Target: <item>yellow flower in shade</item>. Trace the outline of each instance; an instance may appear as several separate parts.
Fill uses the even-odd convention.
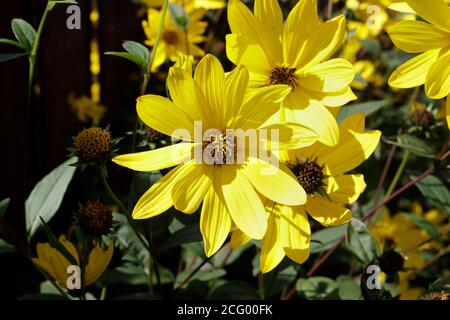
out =
[[[146,125],[169,136],[181,138],[184,142],[155,150],[118,156],[113,159],[115,163],[137,171],[149,171],[175,167],[144,194],[137,203],[132,214],[135,219],[151,218],[164,212],[173,206],[184,213],[192,214],[203,204],[201,211],[200,228],[205,244],[205,251],[208,257],[215,253],[227,238],[233,223],[248,236],[260,240],[266,231],[267,221],[264,207],[259,197],[258,192],[271,199],[286,204],[303,204],[306,200],[306,194],[285,166],[278,167],[261,160],[260,155],[248,156],[249,143],[243,147],[238,145],[236,151],[225,134],[230,129],[254,130],[258,134],[261,126],[270,114],[276,112],[278,102],[290,91],[286,85],[274,86],[261,91],[257,94],[246,97],[249,78],[247,69],[240,65],[226,76],[219,61],[211,55],[207,55],[200,61],[193,77],[190,72],[191,65],[179,63],[170,69],[167,84],[173,102],[160,96],[148,95],[139,98],[137,104],[138,115]],[[197,161],[198,149],[208,156],[209,148],[216,141],[225,141],[220,150],[211,153],[211,157],[222,159],[230,155],[245,154],[244,164],[231,164],[230,161],[218,162]],[[202,131],[217,130],[215,136],[209,139],[195,132],[199,125],[196,121],[201,121]],[[299,139],[310,146],[318,138],[305,128],[304,133],[312,136]],[[177,132],[181,129],[187,130],[189,137],[181,137]],[[271,174],[261,174],[264,169],[270,169]]]
[[[226,49],[228,58],[235,64],[243,64],[249,69],[251,88],[260,88],[278,84],[285,84],[291,86],[291,92],[282,103],[286,110],[292,110],[292,118],[286,120],[297,122],[312,128],[318,133],[320,141],[327,145],[335,145],[338,140],[339,130],[333,114],[325,107],[339,107],[356,98],[349,86],[355,74],[352,64],[341,58],[329,59],[344,42],[346,33],[346,18],[342,15],[325,22],[321,22],[317,13],[317,0],[300,0],[290,13],[284,24],[280,6],[276,0],[255,0],[254,15],[240,0],[230,0],[228,7],[228,20],[232,34],[226,36]]]
[[[68,102],[72,110],[76,115],[79,120],[84,123],[91,121],[93,125],[98,125],[103,117],[106,111],[106,107],[100,104],[93,101],[94,100],[89,98],[86,96],[76,97],[72,93],[68,98]]]
[[[204,51],[196,45],[205,41],[204,33],[207,23],[200,20],[204,17],[205,9],[190,8],[186,7],[186,13],[189,18],[189,23],[186,31],[182,30],[176,26],[172,19],[170,12],[167,12],[164,24],[164,29],[157,49],[152,67],[154,71],[168,59],[175,61],[180,54],[188,54],[196,57],[200,57],[204,55]],[[142,25],[147,38],[145,42],[147,46],[153,46],[155,42],[158,33],[162,12],[162,10],[148,9],[148,20],[143,20]]]
[[[307,214],[324,226],[333,226],[346,223],[351,219],[352,213],[345,205],[355,202],[366,187],[363,175],[359,174],[345,174],[369,158],[377,146],[381,135],[379,131],[364,132],[364,114],[359,114],[348,117],[340,125],[340,141],[335,147],[330,147],[317,143],[310,147],[286,152],[280,158],[298,180],[307,193],[307,202],[302,206],[288,206],[270,201],[266,201],[266,208],[269,214],[267,231],[263,239],[260,263],[262,272],[268,272],[275,268],[286,255],[297,263],[303,263],[309,257],[311,232]],[[249,239],[235,232],[232,236],[232,247],[238,246]]]
[[[68,268],[71,264],[63,254],[56,249],[51,247],[49,243],[39,243],[37,246],[37,258],[33,258],[32,260],[34,264],[43,270],[56,281],[62,287],[66,287],[67,280],[70,275],[66,273]],[[91,251],[85,269],[83,282],[85,286],[92,284],[104,273],[112,258],[114,248],[114,244],[112,242],[105,251],[101,245],[97,244],[94,247]],[[75,246],[62,235],[59,239],[60,242],[76,260],[79,265],[80,263],[79,256]]]
[[[450,9],[444,0],[431,0],[427,1],[417,0],[408,0],[407,2],[413,10],[428,22],[416,21],[400,21],[390,28],[389,33],[394,44],[402,50],[411,53],[421,53],[405,63],[395,70],[389,80],[390,86],[397,88],[410,88],[420,86],[425,84],[425,91],[428,97],[435,99],[440,99],[450,95]],[[450,109],[449,103],[450,98],[447,98],[447,111]],[[447,120],[450,128],[450,118],[447,113]]]
[[[386,209],[370,228],[371,233],[381,248],[383,248],[388,244],[392,245],[399,250],[405,259],[404,268],[410,270],[405,272],[399,272],[399,286],[401,294],[400,298],[406,300],[416,299],[424,290],[416,287],[411,287],[409,283],[414,271],[424,266],[425,262],[424,258],[421,256],[421,252],[428,250],[438,250],[442,247],[439,243],[433,240],[426,230],[422,229],[411,220],[401,214],[390,215],[389,211]],[[423,214],[422,206],[416,202],[411,207],[411,213],[422,217],[435,226],[441,236],[446,237],[448,226],[447,220],[445,214],[441,211],[437,209],[432,209]]]
[[[201,8],[214,10],[215,9],[220,9],[226,7],[226,1],[224,0],[170,0],[170,2],[176,3],[181,5],[185,5],[187,7]],[[161,7],[163,3],[163,0],[144,0],[144,4],[149,7]]]

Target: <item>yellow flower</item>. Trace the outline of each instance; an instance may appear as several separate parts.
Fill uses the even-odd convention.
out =
[[[204,33],[207,23],[201,20],[206,10],[193,8],[191,9],[186,8],[186,13],[189,18],[189,23],[186,32],[175,25],[169,11],[166,15],[163,32],[155,56],[152,68],[153,72],[169,58],[171,61],[175,61],[180,54],[187,54],[197,57],[204,56],[204,51],[196,45],[205,40]],[[145,42],[148,46],[153,46],[157,36],[162,15],[162,11],[154,9],[148,9],[148,20],[143,20],[142,25],[147,38]]]
[[[171,0],[170,2],[176,3],[182,5],[184,4],[187,7],[210,9],[214,10],[215,9],[220,9],[226,7],[226,1],[224,0]],[[149,7],[161,7],[163,2],[163,0],[144,0],[144,4]]]
[[[68,98],[68,102],[72,109],[72,110],[76,115],[79,120],[84,123],[91,121],[93,125],[98,125],[103,117],[106,111],[106,107],[100,104],[95,102],[91,99],[84,95],[80,97],[76,97],[72,93]]]
[[[34,264],[45,271],[50,276],[57,281],[61,287],[66,287],[67,280],[69,276],[66,272],[68,267],[72,265],[63,254],[56,249],[51,247],[49,243],[38,243],[37,248],[37,258],[33,258],[32,260]],[[84,285],[87,286],[94,283],[103,273],[106,269],[110,262],[113,254],[114,245],[112,242],[105,252],[101,245],[97,244],[94,247],[90,252],[84,274]],[[75,246],[62,235],[61,234],[59,241],[76,260],[78,264],[80,263],[79,256]]]
[[[396,46],[404,51],[411,53],[422,53],[397,68],[389,79],[389,83],[392,87],[401,88],[410,88],[420,86],[425,84],[425,91],[428,97],[435,99],[440,99],[450,95],[450,9],[444,0],[431,0],[427,1],[415,0],[407,0],[410,7],[428,22],[416,21],[401,21],[395,24],[389,31],[392,40]],[[447,113],[447,119],[450,127],[450,118]],[[447,111],[450,109],[449,104],[447,100]]]
[[[235,64],[243,64],[249,69],[251,88],[260,88],[278,84],[288,84],[292,90],[283,103],[284,108],[291,111],[292,118],[286,120],[297,122],[312,128],[318,133],[320,141],[327,145],[335,145],[338,140],[338,126],[332,114],[325,106],[334,107],[341,106],[356,98],[349,86],[355,75],[352,65],[344,59],[330,59],[345,40],[346,30],[346,21],[343,15],[322,23],[317,13],[317,0],[301,0],[292,10],[284,24],[281,8],[276,0],[255,0],[254,15],[240,0],[230,0],[228,8],[228,20],[232,34],[226,35],[226,49],[228,58]]]
[[[303,204],[306,200],[306,193],[283,166],[277,167],[261,160],[260,155],[248,156],[247,144],[236,152],[245,155],[244,164],[232,164],[228,159],[228,155],[236,156],[235,143],[224,133],[231,129],[260,132],[260,127],[271,113],[276,112],[278,102],[290,91],[285,85],[273,86],[251,96],[245,96],[248,86],[249,76],[246,68],[240,65],[226,76],[218,59],[208,54],[200,62],[196,69],[194,77],[187,71],[192,66],[180,63],[170,69],[167,84],[172,101],[157,95],[147,95],[139,98],[137,104],[138,115],[146,125],[169,136],[176,138],[181,138],[184,142],[155,150],[119,156],[113,159],[115,163],[137,171],[149,171],[175,167],[144,194],[133,209],[133,218],[138,219],[151,218],[164,212],[172,206],[185,213],[192,214],[203,204],[201,211],[200,227],[205,243],[205,251],[208,257],[215,253],[227,238],[233,223],[248,236],[261,240],[266,230],[267,225],[265,209],[256,191],[271,199],[286,204]],[[304,143],[311,145],[318,138],[305,128],[304,134],[310,134],[311,138],[303,137]],[[208,139],[198,133],[199,125],[203,132],[216,130],[216,134]],[[215,158],[210,162],[197,160],[198,153]],[[223,143],[218,151],[210,152],[210,147],[221,140]],[[261,174],[261,170],[270,170],[272,174]],[[180,137],[180,129],[187,131]],[[217,162],[226,158],[221,164]]]
[[[309,256],[311,232],[307,214],[324,226],[333,226],[346,223],[351,219],[352,213],[345,205],[355,202],[366,187],[363,175],[359,174],[344,174],[355,168],[370,157],[378,144],[381,135],[379,131],[364,132],[364,114],[358,114],[347,118],[340,125],[340,141],[335,147],[329,147],[319,143],[307,148],[289,151],[280,160],[286,164],[307,193],[307,202],[302,206],[288,206],[270,201],[266,202],[266,208],[269,214],[267,231],[263,240],[260,262],[262,272],[269,272],[281,262],[285,255],[298,263],[303,263]],[[234,231],[232,238],[232,247],[237,246],[250,239],[248,239]]]

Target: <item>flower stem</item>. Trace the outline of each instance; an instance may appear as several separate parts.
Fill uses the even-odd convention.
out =
[[[202,268],[205,264],[209,262],[212,257],[213,256],[206,258],[203,262],[190,273],[179,285],[174,288],[174,290],[177,290],[181,288]]]
[[[395,188],[402,174],[410,155],[409,151],[405,150],[403,154],[402,162],[401,163],[397,170],[395,175],[390,185],[386,194],[386,197],[389,197],[391,195]]]

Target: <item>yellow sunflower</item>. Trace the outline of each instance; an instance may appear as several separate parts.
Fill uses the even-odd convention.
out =
[[[290,85],[291,91],[282,103],[285,109],[292,110],[293,121],[312,127],[318,134],[321,142],[327,145],[336,145],[339,132],[335,119],[326,107],[339,107],[356,98],[349,86],[355,74],[352,64],[341,58],[329,59],[343,43],[346,35],[346,18],[342,15],[325,22],[321,22],[317,13],[317,0],[301,0],[292,10],[284,24],[281,8],[276,0],[255,0],[254,15],[240,0],[230,0],[228,7],[228,20],[232,34],[226,36],[226,49],[228,58],[235,64],[243,64],[249,69],[251,88],[260,88],[278,84]]]
[[[253,95],[246,96],[249,78],[247,69],[240,65],[226,76],[219,61],[213,55],[207,55],[199,63],[192,78],[190,64],[178,64],[170,69],[167,84],[172,101],[157,95],[147,95],[139,98],[137,104],[138,115],[147,126],[184,142],[155,150],[119,156],[113,159],[115,163],[137,171],[149,171],[175,167],[144,194],[137,203],[132,214],[135,219],[151,218],[164,212],[172,206],[185,213],[192,214],[203,204],[201,211],[200,227],[205,243],[205,251],[208,257],[216,252],[227,238],[233,223],[248,236],[260,240],[266,231],[267,223],[265,210],[257,192],[280,203],[300,205],[306,201],[305,192],[284,166],[277,167],[271,163],[263,161],[259,153],[252,156],[247,150],[254,145],[238,145],[226,133],[231,129],[250,131],[258,135],[261,131],[261,126],[271,114],[277,111],[277,104],[289,91],[289,87],[284,85],[272,86]],[[298,131],[299,144],[310,145],[318,140],[316,135],[310,130],[303,128]],[[212,137],[205,137],[197,132],[200,125],[205,133],[211,130],[216,132]],[[244,155],[243,164],[234,161],[237,154]],[[221,141],[222,145],[218,150],[209,148]],[[202,162],[197,159],[199,154],[203,154],[205,158]],[[270,174],[264,174],[263,170],[270,170]],[[214,161],[204,161],[211,156]],[[181,129],[185,130],[185,134],[180,134]],[[228,161],[230,154],[232,161]]]
[[[397,88],[410,88],[420,86],[425,84],[425,91],[428,97],[435,99],[441,99],[450,95],[450,9],[444,0],[431,0],[427,1],[417,0],[408,0],[407,2],[413,10],[428,22],[416,21],[401,21],[395,24],[389,31],[392,40],[396,46],[404,51],[411,53],[422,53],[397,68],[389,79],[390,86]],[[447,99],[446,111],[448,124],[450,128],[450,98]]]
[[[220,9],[226,7],[226,1],[224,0],[170,0],[170,2],[176,3],[181,5],[185,5],[186,7],[191,6],[195,8],[203,8],[209,10]],[[149,7],[161,7],[163,3],[163,0],[144,0],[144,4]]]
[[[61,287],[66,287],[67,280],[69,276],[67,273],[67,269],[71,264],[63,254],[53,247],[48,243],[38,243],[37,248],[37,258],[33,258],[32,260],[34,264],[43,270],[50,276],[57,281]],[[114,245],[112,242],[105,251],[101,244],[96,244],[90,253],[85,269],[83,282],[85,287],[92,284],[101,276],[108,266],[112,258],[114,249]],[[76,260],[79,265],[80,263],[80,259],[77,250],[73,244],[62,235],[59,239],[60,242]]]
[[[333,226],[346,223],[351,219],[352,213],[345,205],[355,202],[366,187],[363,175],[359,174],[344,174],[356,167],[369,158],[377,146],[381,135],[379,131],[364,132],[365,119],[363,114],[358,114],[348,117],[339,125],[340,139],[337,145],[332,147],[317,143],[310,147],[286,152],[280,158],[298,180],[307,193],[307,200],[304,206],[289,206],[269,201],[265,204],[269,215],[267,231],[263,239],[260,263],[262,273],[268,272],[275,268],[283,259],[286,255],[296,262],[301,264],[309,258],[311,232],[307,214],[324,226]],[[235,247],[250,239],[234,232],[232,238],[232,246]]]
[[[196,57],[200,57],[204,55],[204,51],[196,44],[202,43],[205,39],[203,35],[208,23],[200,20],[204,17],[205,10],[200,8],[195,8],[187,7],[185,11],[188,16],[189,20],[188,26],[186,31],[180,29],[173,21],[170,12],[168,11],[165,19],[163,32],[155,56],[152,68],[153,72],[169,58],[171,61],[175,61],[180,54],[187,54]],[[147,15],[148,19],[141,22],[147,39],[144,43],[149,46],[153,46],[155,42],[159,29],[160,22],[162,15],[162,10],[148,9]]]

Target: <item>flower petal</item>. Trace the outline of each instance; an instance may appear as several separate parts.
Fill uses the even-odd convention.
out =
[[[268,224],[266,233],[264,237],[261,250],[260,261],[260,268],[262,273],[266,273],[272,270],[284,259],[285,253],[282,244],[282,236],[280,228],[280,211],[279,213],[280,206],[274,203],[267,208],[269,213]]]
[[[445,30],[450,31],[450,9],[447,5],[444,0],[429,0],[425,1],[421,0],[407,0],[409,6],[419,15],[429,22],[444,29]]]
[[[300,77],[299,84],[302,87],[317,92],[338,92],[346,89],[354,79],[355,75],[355,71],[351,63],[343,59],[338,58],[336,59],[332,59],[308,68],[309,69],[304,70]]]
[[[447,98],[446,105],[446,118],[449,129],[450,129],[450,94]]]
[[[439,50],[432,50],[424,53],[415,57],[404,63],[395,70],[392,74],[389,79],[389,85],[396,88],[410,88],[419,86],[424,84],[428,73],[431,67],[437,59],[439,55]]]
[[[248,179],[253,185],[257,191],[267,198],[281,204],[294,206],[304,204],[306,201],[306,193],[296,178],[284,164],[280,163],[278,167],[256,158],[249,158],[249,163],[244,167],[243,172]]]
[[[370,157],[370,156],[375,150],[379,142],[381,136],[381,132],[376,130],[363,133],[358,133],[348,129],[348,134],[343,134],[339,144],[334,148],[330,148],[329,152],[323,154],[320,161],[326,165],[324,169],[326,174],[338,175],[349,171],[355,168]]]
[[[227,207],[236,226],[252,239],[262,239],[266,231],[267,225],[266,213],[261,200],[251,184],[242,172],[234,166],[228,165],[227,168],[221,168],[220,174],[221,176],[222,188]]]
[[[235,229],[232,233],[231,237],[230,244],[231,249],[236,249],[245,244],[249,242],[251,239],[240,230],[239,229]]]
[[[249,74],[247,68],[241,65],[240,65],[227,75],[225,83],[225,101],[223,110],[225,123],[229,125],[231,120],[232,122],[237,115],[238,115],[243,103],[248,86],[249,80]]]
[[[147,219],[158,215],[166,211],[173,206],[172,195],[172,190],[180,175],[190,167],[186,164],[182,164],[173,169],[154,184],[152,186],[148,191],[143,194],[133,209],[132,217],[135,219]]]
[[[283,206],[280,211],[281,211],[280,221],[281,219],[280,228],[282,241],[285,253],[291,259],[300,264],[304,263],[308,259],[310,252],[310,244],[311,232],[310,227],[304,206],[291,207]]]
[[[231,217],[226,207],[225,200],[217,181],[216,180],[213,187],[211,187],[207,193],[203,202],[202,210],[200,220],[200,228],[205,244],[205,253],[208,258],[219,250],[227,238],[232,226],[232,222]]]
[[[281,8],[277,0],[255,0],[254,9],[254,14],[256,18],[260,21],[261,30],[259,31],[265,36],[264,38],[268,46],[271,50],[273,55],[279,62],[283,58],[282,52],[281,38],[283,31],[283,16]]]
[[[450,94],[450,49],[447,52],[440,56],[430,69],[427,75],[425,82],[425,88],[427,96],[433,99],[440,99]]]
[[[412,53],[423,52],[430,50],[447,47],[450,43],[450,33],[442,30],[430,24],[419,21],[412,21],[406,20],[395,23],[389,30],[389,34],[394,44],[399,48],[404,51]]]
[[[88,262],[86,266],[84,280],[85,285],[89,285],[94,283],[104,272],[108,266],[112,258],[114,249],[114,243],[112,242],[105,251],[103,249],[101,245],[96,245],[92,250],[89,255]]]
[[[193,162],[186,164],[187,168],[183,173],[178,176],[178,180],[175,184],[172,190],[172,198],[175,208],[183,213],[190,214],[195,212],[199,207],[205,196],[212,184],[212,177],[214,166],[210,165],[198,164]]]
[[[349,204],[355,202],[358,198],[361,193],[364,192],[366,185],[364,181],[364,176],[360,174],[356,174],[352,175],[346,175],[334,177],[332,175],[324,180],[324,184],[326,185],[326,192],[332,201],[340,203],[344,203]]]
[[[153,150],[135,153],[120,155],[113,158],[112,161],[121,166],[137,171],[147,172],[172,167],[184,162],[188,162],[191,158],[194,144],[190,143],[177,143],[169,146]]]
[[[351,219],[352,215],[351,211],[339,204],[334,203],[319,196],[314,197],[310,196],[307,201],[306,208],[307,213],[324,226],[328,227],[333,226],[344,224],[348,222]]]

